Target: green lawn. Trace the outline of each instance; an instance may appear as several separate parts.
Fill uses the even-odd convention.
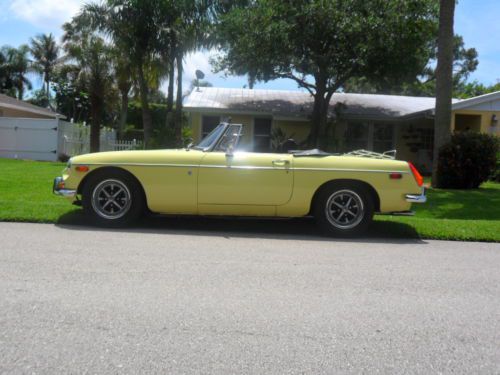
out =
[[[428,203],[414,206],[417,214],[413,217],[402,217],[377,215],[370,234],[383,237],[416,237],[434,239],[489,241],[500,242],[500,184],[487,182],[478,190],[428,190]],[[72,205],[65,199],[52,194],[51,189],[53,178],[59,175],[64,167],[63,163],[38,162],[0,159],[0,221],[57,222],[62,215],[79,209]]]

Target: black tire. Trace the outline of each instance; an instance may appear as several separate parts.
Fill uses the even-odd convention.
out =
[[[333,182],[323,187],[317,194],[313,206],[313,212],[316,220],[320,228],[325,234],[330,236],[349,237],[357,236],[364,233],[373,220],[374,208],[374,204],[373,199],[368,189],[364,186],[355,182],[349,183],[337,183]]]
[[[86,214],[95,224],[105,227],[124,227],[132,224],[142,215],[145,210],[145,201],[142,189],[138,182],[126,172],[118,170],[104,170],[101,172],[97,171],[86,181],[82,191],[82,198],[83,208]]]

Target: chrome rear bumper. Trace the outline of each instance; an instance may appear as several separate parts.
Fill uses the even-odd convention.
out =
[[[75,197],[76,195],[76,190],[66,189],[64,187],[64,181],[62,177],[57,177],[54,179],[53,186],[53,193],[57,195],[60,195],[66,197]]]
[[[422,190],[420,195],[410,194],[406,194],[405,197],[407,202],[414,203],[424,203],[427,201],[427,197],[425,194],[426,191],[425,187],[422,187]]]

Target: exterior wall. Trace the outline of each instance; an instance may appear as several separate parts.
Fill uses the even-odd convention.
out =
[[[421,173],[430,173],[432,169],[432,156],[434,120],[432,119],[419,119],[410,121],[398,123],[396,125],[396,133],[395,144],[397,152],[397,159],[412,162]]]
[[[54,116],[46,116],[30,112],[23,111],[10,108],[8,108],[0,107],[0,117],[22,118],[33,118],[50,119],[54,119]]]
[[[455,129],[455,115],[459,114],[468,115],[476,115],[481,116],[480,127],[480,132],[483,133],[492,134],[500,136],[500,111],[489,111],[467,110],[457,110],[452,112],[452,117],[451,130],[454,131]],[[498,122],[496,126],[492,128],[491,124],[492,116],[496,115]]]

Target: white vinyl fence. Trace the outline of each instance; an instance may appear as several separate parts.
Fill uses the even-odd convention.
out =
[[[60,155],[73,156],[90,152],[90,127],[78,124],[74,124],[56,119],[33,119],[0,117],[0,157],[37,160],[56,161]],[[102,129],[100,140],[100,151],[128,150],[142,148],[142,143],[137,141],[117,141],[115,130],[107,129]]]
[[[58,121],[53,119],[29,119],[0,117],[0,157],[39,160],[53,161],[57,160],[58,132]]]

